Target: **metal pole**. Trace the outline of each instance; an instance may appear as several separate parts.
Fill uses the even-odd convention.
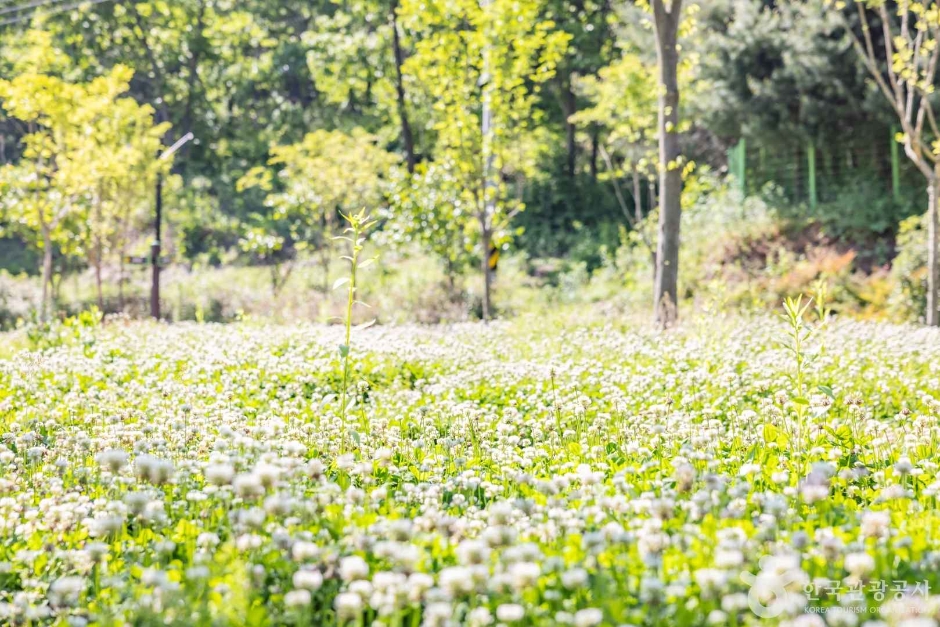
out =
[[[163,181],[162,172],[158,171],[156,176],[155,197],[155,240],[151,247],[152,280],[150,309],[152,317],[157,320],[161,318],[160,303],[160,264],[162,217],[162,189]],[[158,162],[168,159],[186,143],[194,138],[193,132],[188,132],[170,147],[157,157]]]
[[[810,208],[815,209],[817,205],[816,169],[816,160],[815,145],[813,141],[809,141],[807,148],[807,162],[809,174],[809,196]]]
[[[159,320],[161,315],[160,308],[160,263],[161,245],[162,209],[162,174],[158,173],[156,178],[155,195],[155,222],[154,226],[155,234],[155,239],[151,247],[152,281],[150,303],[151,315],[154,319]]]
[[[900,187],[899,164],[899,155],[898,142],[896,137],[897,133],[897,127],[892,126],[891,130],[890,147],[893,197],[895,201],[900,201]]]

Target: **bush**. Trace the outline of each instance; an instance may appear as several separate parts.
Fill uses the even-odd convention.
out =
[[[892,314],[903,320],[915,320],[923,316],[926,306],[926,280],[927,276],[926,263],[927,242],[924,216],[912,216],[901,223],[897,238],[897,254],[893,261],[890,274],[893,286],[888,302],[888,307]]]

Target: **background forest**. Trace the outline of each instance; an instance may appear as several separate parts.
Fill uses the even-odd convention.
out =
[[[148,313],[156,188],[162,187],[162,315],[174,319],[227,320],[248,316],[326,320],[344,306],[331,290],[340,274],[342,214],[366,208],[378,221],[367,252],[382,259],[361,289],[379,320],[450,321],[561,306],[648,310],[652,291],[660,169],[657,145],[657,53],[649,6],[609,0],[205,0],[0,2],[0,325],[89,308],[138,316]],[[922,319],[927,294],[926,179],[905,153],[904,130],[855,46],[864,31],[855,8],[816,1],[714,0],[684,5],[679,32],[680,123],[683,225],[678,299],[699,308],[775,308],[786,294],[825,291],[836,312],[897,320]],[[875,27],[875,62],[885,64]],[[492,280],[492,304],[486,297],[483,274]]]

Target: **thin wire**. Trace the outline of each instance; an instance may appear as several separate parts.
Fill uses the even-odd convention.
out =
[[[86,0],[65,4],[66,0],[45,0],[35,6],[43,6],[49,4],[53,4],[54,8],[48,11],[33,11],[24,15],[20,15],[0,21],[0,27],[28,21],[38,14],[47,15],[53,15],[67,11],[78,9],[99,4],[106,2],[116,2],[120,0]],[[8,9],[4,10],[0,10],[0,14],[14,12]],[[31,7],[22,7],[24,9]]]
[[[58,3],[64,0],[34,0],[30,2],[23,3],[25,4],[8,6],[4,8],[0,8],[0,15],[13,13],[17,13],[50,4]]]

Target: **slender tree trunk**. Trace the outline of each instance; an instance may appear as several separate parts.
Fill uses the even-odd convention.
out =
[[[594,123],[591,128],[591,143],[590,166],[590,174],[593,181],[597,182],[598,168],[597,164],[599,149],[599,127]]]
[[[121,254],[119,262],[118,294],[119,311],[123,312],[125,307],[124,291],[125,275],[125,270],[124,255]]]
[[[489,265],[489,251],[491,243],[491,222],[496,210],[497,185],[493,147],[494,132],[491,96],[492,79],[483,84],[481,120],[483,171],[482,210],[480,217],[481,231],[481,267],[483,274],[483,288],[482,315],[484,322],[488,322],[491,316],[491,289],[492,277]],[[489,77],[491,49],[487,32],[483,50],[483,74]],[[491,0],[480,0],[480,6],[485,12],[488,8]]]
[[[331,252],[329,248],[325,246],[321,254],[321,259],[323,274],[323,279],[322,290],[324,294],[330,294],[330,264]]]
[[[407,99],[404,85],[402,68],[404,63],[404,55],[401,43],[397,16],[398,0],[393,0],[390,12],[391,21],[393,50],[396,72],[396,88],[397,106],[400,123],[401,137],[405,154],[408,173],[415,173],[416,159],[413,134],[407,112],[406,105]]]
[[[635,164],[632,169],[632,178],[634,202],[634,209],[637,228],[640,228],[640,224],[643,216],[642,205],[641,188],[640,175],[638,167]]]
[[[101,263],[97,262],[95,264],[95,277],[96,285],[97,305],[100,312],[104,315],[104,307],[102,283]]]
[[[566,144],[566,174],[570,177],[574,177],[577,158],[576,127],[570,118],[576,113],[577,109],[576,97],[572,90],[569,75],[560,79],[560,94],[561,105],[565,118]]]
[[[682,0],[673,0],[667,8],[665,0],[652,0],[659,71],[659,111],[658,116],[660,187],[660,206],[656,277],[654,288],[654,318],[659,325],[668,326],[675,322],[678,314],[678,274],[681,207],[680,199],[682,186],[678,126],[679,93],[677,71],[678,59],[677,40]]]
[[[196,23],[193,28],[194,40],[190,42],[190,56],[188,65],[187,88],[187,96],[182,121],[182,126],[184,134],[192,131],[192,126],[196,84],[198,76],[198,69],[201,53],[205,44],[203,32],[205,19],[206,5],[205,1],[200,1],[198,11]],[[188,152],[191,148],[192,143],[182,149]]]
[[[481,226],[482,235],[481,242],[482,263],[481,265],[484,281],[484,287],[482,297],[482,315],[484,322],[488,322],[491,317],[491,304],[492,274],[489,263],[489,256],[491,244],[491,235],[489,227],[485,222]]]
[[[94,263],[95,276],[97,300],[97,304],[101,314],[104,315],[104,307],[102,281],[102,246],[99,238],[96,247],[97,251],[96,253]]]
[[[647,182],[648,192],[648,196],[649,208],[650,212],[654,211],[658,205],[658,200],[656,190],[656,184],[654,178],[648,178]]]
[[[41,315],[41,320],[44,322],[48,321],[50,316],[50,292],[52,280],[53,268],[53,248],[49,226],[43,222],[40,226],[43,245],[42,288]]]
[[[928,326],[940,326],[940,318],[938,296],[938,290],[940,290],[940,267],[938,267],[938,190],[940,190],[940,171],[935,171],[928,188],[927,235],[927,297],[925,321]]]

